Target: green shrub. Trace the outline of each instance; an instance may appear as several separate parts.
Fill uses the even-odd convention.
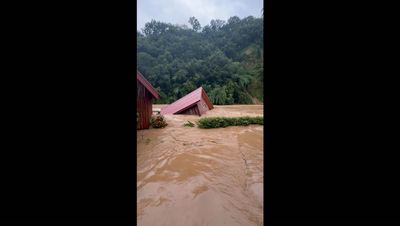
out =
[[[157,116],[152,116],[150,122],[151,126],[154,128],[163,128],[167,126],[168,125],[165,119],[162,115],[155,115]]]
[[[263,125],[263,118],[262,116],[252,117],[247,116],[245,117],[214,117],[204,118],[200,119],[197,123],[199,128],[217,128],[231,126],[247,126],[251,124],[254,124]]]

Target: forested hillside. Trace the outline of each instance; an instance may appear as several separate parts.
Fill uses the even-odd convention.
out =
[[[196,18],[192,17],[188,20],[192,28],[182,25],[173,25],[153,20],[145,25],[141,32],[137,31],[137,52],[138,68],[159,92],[161,97],[156,103],[169,104],[200,86],[203,87],[214,104],[246,104],[263,102],[263,18],[256,18],[251,16],[241,19],[235,16],[226,21],[218,20],[212,20],[209,25],[202,27]]]

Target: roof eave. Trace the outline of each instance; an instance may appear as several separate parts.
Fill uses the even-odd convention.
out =
[[[136,78],[138,78],[139,82],[141,82],[147,89],[152,95],[155,99],[159,99],[160,98],[158,93],[155,88],[151,85],[151,83],[147,81],[145,77],[137,70],[137,77],[138,75],[140,76]]]

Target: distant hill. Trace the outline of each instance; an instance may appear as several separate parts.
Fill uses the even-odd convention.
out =
[[[202,27],[196,18],[192,17],[188,20],[192,28],[182,25],[173,25],[153,20],[145,25],[141,32],[137,31],[137,52],[138,68],[159,92],[161,98],[156,102],[162,104],[168,104],[185,95],[200,86],[204,88],[214,104],[246,104],[263,102],[263,18],[256,18],[251,16],[241,19],[235,16],[226,22],[221,20],[212,20],[209,25]]]

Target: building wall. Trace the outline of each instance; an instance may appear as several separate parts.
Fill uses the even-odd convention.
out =
[[[209,110],[207,103],[205,102],[203,98],[197,103],[197,104],[199,111],[200,115],[204,114],[205,112]]]
[[[139,120],[137,129],[148,129],[150,126],[150,120],[152,113],[152,96],[140,82],[137,82],[137,112],[139,112]]]

